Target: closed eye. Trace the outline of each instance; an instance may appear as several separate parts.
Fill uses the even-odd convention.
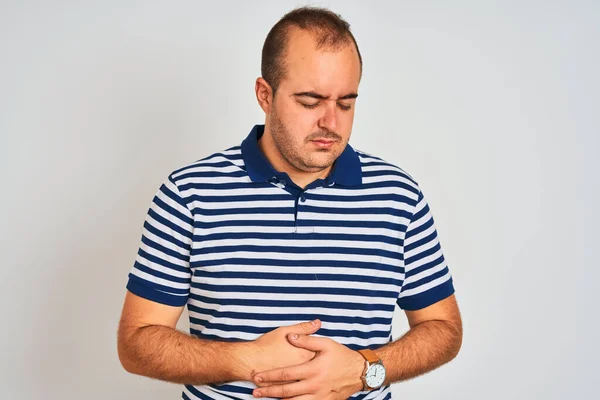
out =
[[[305,108],[309,109],[313,109],[319,106],[320,103],[319,102],[312,104],[307,104],[299,102]],[[348,111],[351,109],[351,105],[346,105],[341,103],[337,103],[338,107],[342,110],[344,111]]]
[[[316,108],[319,104],[319,103],[310,104],[300,103],[303,107],[308,109],[312,109]]]

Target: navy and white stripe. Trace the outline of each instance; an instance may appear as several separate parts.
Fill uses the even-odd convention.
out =
[[[302,190],[293,183],[286,174],[275,171],[260,152],[257,142],[264,131],[264,125],[256,125],[242,144],[193,163],[172,173],[162,184],[152,202],[145,221],[139,251],[129,277],[128,290],[147,299],[174,306],[188,306],[191,334],[202,338],[225,341],[253,340],[274,328],[319,318],[323,324],[317,335],[328,337],[353,349],[377,348],[391,341],[392,317],[396,304],[407,311],[424,308],[454,293],[452,278],[445,261],[428,204],[416,181],[401,169],[378,158],[347,146],[327,178],[315,181]],[[232,382],[224,385],[184,386],[183,399],[251,399],[254,385],[248,382]],[[370,393],[360,392],[352,399],[389,399],[391,391],[388,386]]]

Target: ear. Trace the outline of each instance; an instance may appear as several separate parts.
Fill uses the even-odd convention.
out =
[[[270,113],[273,106],[273,92],[271,87],[262,77],[258,77],[256,81],[255,88],[256,97],[260,107],[261,107],[266,114]]]

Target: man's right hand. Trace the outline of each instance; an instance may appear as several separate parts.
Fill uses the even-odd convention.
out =
[[[252,381],[252,376],[257,373],[283,367],[296,365],[304,363],[314,358],[316,353],[312,351],[296,347],[290,344],[287,338],[288,334],[295,333],[301,335],[310,335],[316,333],[321,326],[320,320],[314,320],[309,322],[305,322],[289,326],[285,326],[277,328],[263,335],[254,341],[248,343],[247,351],[244,357],[244,362],[248,367],[250,371],[250,375],[247,380]]]

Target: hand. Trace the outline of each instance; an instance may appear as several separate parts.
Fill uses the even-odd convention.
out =
[[[255,397],[268,397],[303,400],[316,399],[346,399],[364,388],[361,378],[365,364],[364,358],[357,352],[328,338],[292,334],[288,334],[288,339],[294,346],[316,352],[315,358],[300,365],[285,367],[255,374],[254,381],[259,387],[252,392]]]
[[[280,327],[269,332],[263,335],[254,341],[249,343],[249,347],[246,358],[246,362],[250,368],[250,376],[248,380],[252,380],[256,372],[302,364],[314,358],[316,353],[311,350],[293,346],[287,339],[287,335],[294,334],[299,334],[304,336],[313,334],[317,332],[321,325],[319,320],[309,321],[289,326]]]

